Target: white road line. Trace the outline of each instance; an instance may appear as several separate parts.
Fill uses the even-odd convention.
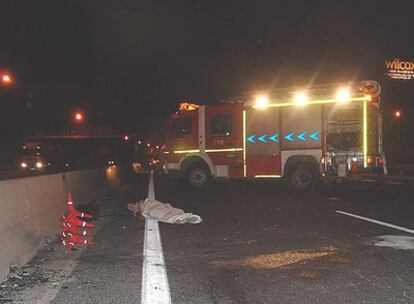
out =
[[[391,228],[402,231],[412,234],[414,234],[414,230],[403,227],[388,223],[373,219],[361,216],[346,212],[337,210],[337,211],[334,212],[345,215],[359,219],[367,221],[373,223]]]
[[[376,180],[361,180],[364,182],[376,182]]]
[[[153,200],[155,200],[155,196],[154,183],[153,171],[151,171],[150,176],[148,192],[148,199]]]
[[[161,239],[159,231],[158,221],[151,219],[146,219],[145,224],[144,251],[142,283],[141,304],[171,304],[171,298],[165,263],[162,247]],[[148,197],[150,199],[155,199],[154,189],[153,172],[151,172],[149,184]]]
[[[386,183],[386,184],[401,185],[402,183],[401,182],[389,181],[387,182]]]

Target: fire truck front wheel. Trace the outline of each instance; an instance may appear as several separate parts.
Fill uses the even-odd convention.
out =
[[[303,163],[296,166],[291,174],[289,179],[290,183],[296,191],[302,192],[306,192],[310,191],[314,187],[317,182],[318,178],[318,173],[317,169],[314,164],[308,163]]]
[[[204,165],[200,164],[196,164],[192,166],[187,170],[186,179],[189,185],[193,188],[200,189],[208,185],[211,177],[209,169]]]

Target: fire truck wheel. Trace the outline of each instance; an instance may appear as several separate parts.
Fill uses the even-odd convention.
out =
[[[200,165],[193,165],[192,167],[188,169],[187,173],[186,178],[190,186],[197,189],[200,189],[208,185],[210,178],[210,174],[209,170],[206,166]]]
[[[317,169],[314,165],[309,163],[304,163],[306,164],[301,164],[296,167],[293,171],[290,177],[290,182],[296,191],[302,192],[306,192],[311,190],[316,183],[317,182],[318,174]]]

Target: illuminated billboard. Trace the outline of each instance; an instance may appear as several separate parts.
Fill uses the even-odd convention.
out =
[[[410,80],[414,79],[414,62],[405,60],[395,59],[393,60],[387,60],[386,59],[385,64],[387,71],[386,75],[391,79],[400,80]]]

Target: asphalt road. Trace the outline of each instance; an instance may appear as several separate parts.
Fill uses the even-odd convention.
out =
[[[279,180],[220,183],[202,191],[189,190],[162,176],[155,176],[155,196],[159,200],[201,215],[205,221],[198,225],[179,225],[159,224],[172,303],[410,303],[414,303],[414,230],[401,231],[397,229],[414,229],[414,184],[412,180],[370,179],[327,187],[314,194],[298,195],[290,192]],[[30,292],[26,292],[26,303],[98,303],[141,303],[141,294],[144,235],[145,223],[131,216],[125,208],[126,203],[146,198],[148,177],[136,179],[115,204],[110,216],[102,218],[103,226],[96,236],[96,245],[82,252],[66,254],[64,259],[76,260],[70,272],[60,276],[59,282],[47,286],[55,291],[51,301],[30,299]],[[341,211],[368,218],[364,220],[336,212]],[[56,259],[52,253],[47,260],[52,263]],[[385,222],[399,227],[385,227]],[[368,219],[378,220],[382,223],[374,223]]]

